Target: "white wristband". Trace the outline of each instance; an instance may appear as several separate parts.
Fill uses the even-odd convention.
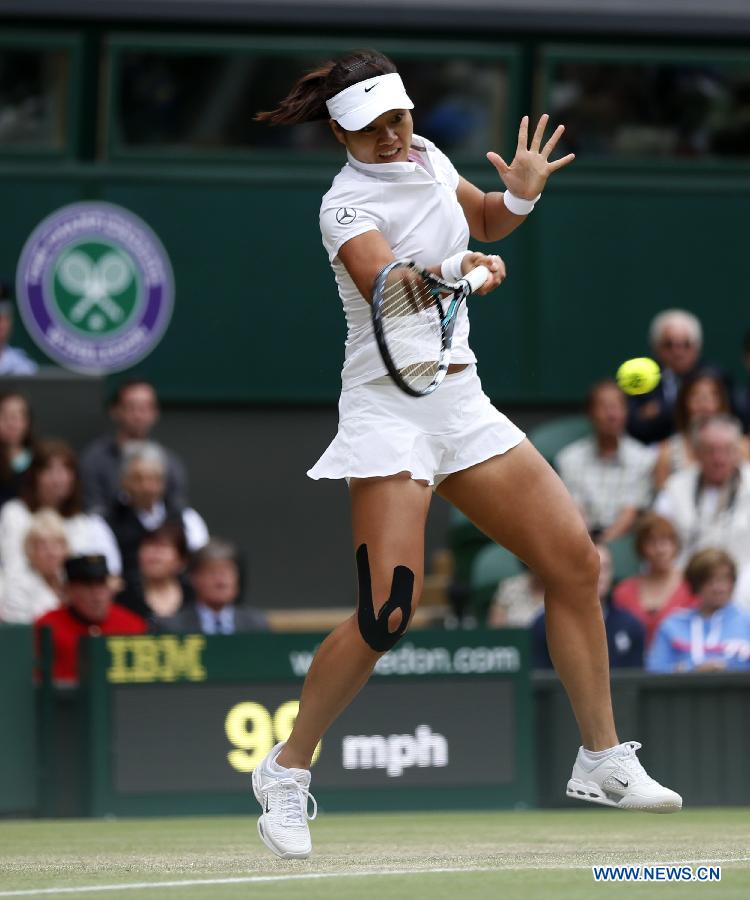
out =
[[[508,211],[515,215],[523,216],[527,215],[533,210],[536,203],[541,198],[541,193],[532,200],[523,199],[515,196],[510,191],[506,189],[503,195],[504,204]]]
[[[445,259],[441,265],[441,275],[444,280],[451,283],[455,283],[464,277],[462,270],[462,262],[465,256],[472,251],[466,250],[457,253]]]

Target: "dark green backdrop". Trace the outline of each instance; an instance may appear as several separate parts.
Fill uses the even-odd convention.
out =
[[[344,335],[343,316],[318,233],[317,209],[335,168],[308,171],[266,166],[246,171],[187,170],[143,163],[137,170],[87,165],[40,167],[15,164],[0,167],[4,212],[0,226],[0,271],[13,271],[24,240],[38,222],[58,206],[87,198],[120,203],[144,218],[163,239],[176,273],[177,297],[173,322],[160,347],[139,368],[154,380],[166,400],[330,402],[337,396]],[[705,323],[707,355],[735,369],[740,360],[740,334],[750,323],[746,293],[744,221],[750,197],[750,176],[640,174],[577,174],[573,170],[558,176],[527,223],[512,238],[492,247],[506,258],[510,277],[492,298],[472,300],[472,341],[480,359],[480,372],[490,395],[504,402],[566,402],[580,398],[592,380],[614,372],[621,359],[644,353],[647,325],[657,310],[676,305],[696,312]],[[485,188],[492,183],[469,172]]]
[[[541,114],[551,97],[551,73],[557,62],[624,61],[748,69],[750,60],[746,47],[704,42],[656,44],[646,38],[615,43],[606,34],[579,45],[549,34],[517,35],[487,31],[477,38],[366,33],[342,35],[218,28],[203,33],[187,32],[174,24],[123,27],[95,24],[19,23],[0,32],[0,52],[66,53],[68,76],[59,98],[66,123],[59,146],[41,150],[0,144],[0,274],[12,275],[24,241],[40,220],[65,203],[90,199],[118,202],[143,217],[162,239],[174,265],[177,293],[174,319],[160,347],[139,368],[170,402],[333,403],[338,393],[344,334],[343,316],[318,231],[318,203],[342,162],[332,138],[331,154],[262,149],[135,147],[124,144],[116,97],[127,75],[127,54],[147,51],[169,57],[202,53],[288,65],[290,81],[305,58],[319,58],[367,43],[423,67],[449,60],[500,67],[506,97],[491,122],[501,150],[510,160],[521,113]],[[553,404],[579,401],[593,380],[613,374],[622,359],[647,352],[646,333],[651,316],[664,307],[679,306],[696,312],[705,324],[707,356],[739,374],[741,334],[750,323],[745,296],[745,222],[750,190],[750,163],[707,158],[663,160],[583,157],[553,178],[533,215],[511,239],[488,248],[505,256],[510,277],[492,298],[471,300],[473,341],[488,392],[502,404]],[[464,175],[488,190],[501,185],[481,152],[465,151],[454,159]],[[17,342],[32,348],[18,323]]]

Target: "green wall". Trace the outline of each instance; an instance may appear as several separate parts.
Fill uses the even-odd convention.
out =
[[[40,693],[40,749],[44,753],[39,813],[44,816],[185,814],[242,812],[247,809],[246,775],[228,765],[227,751],[239,747],[262,755],[275,739],[262,722],[283,701],[296,701],[303,672],[322,634],[278,634],[267,635],[205,636],[129,636],[88,639],[85,645],[83,671],[88,674],[80,689],[53,689],[48,682]],[[314,791],[328,809],[499,807],[515,802],[543,807],[581,808],[565,798],[565,786],[581,738],[564,688],[553,671],[535,671],[530,681],[527,667],[528,633],[521,630],[480,630],[451,632],[414,630],[392,654],[391,665],[375,672],[364,694],[349,709],[350,734],[371,734],[375,703],[368,707],[367,696],[375,696],[382,685],[422,686],[422,711],[430,724],[429,699],[457,680],[498,691],[493,701],[478,699],[467,739],[475,743],[494,726],[506,729],[514,744],[515,778],[501,789],[448,786],[399,790],[398,801],[386,790],[333,786]],[[642,742],[641,760],[654,777],[681,793],[687,806],[747,805],[750,799],[746,754],[750,733],[750,677],[744,672],[655,675],[639,670],[613,670],[611,674],[613,706],[621,740]],[[190,790],[166,785],[157,775],[168,764],[170,780],[197,763],[205,772]],[[248,712],[248,732],[229,733],[225,716],[236,699],[254,704]],[[133,747],[139,748],[147,773],[137,789],[125,782],[133,777]],[[17,770],[18,783],[32,783],[36,776],[33,754]],[[451,745],[459,748],[464,738],[452,732]],[[124,776],[124,757],[130,755],[131,775]],[[333,731],[323,739],[334,747]],[[421,713],[405,703],[410,716]],[[536,752],[538,748],[555,748],[553,753]],[[19,674],[28,682],[28,667]]]
[[[745,295],[744,220],[750,198],[750,177],[675,175],[656,173],[649,175],[578,176],[561,174],[559,186],[540,204],[533,250],[536,287],[533,292],[535,373],[531,396],[553,400],[579,398],[594,378],[613,373],[621,361],[648,350],[645,338],[650,320],[658,310],[676,306],[695,312],[704,323],[706,356],[734,369],[741,358],[741,336],[750,325],[750,313]]]
[[[160,347],[139,366],[138,373],[153,379],[166,401],[232,403],[333,403],[338,395],[345,332],[342,312],[318,231],[318,205],[343,159],[317,152],[297,155],[287,150],[174,149],[124,146],[115,109],[128,51],[148,50],[173,56],[206,52],[242,59],[288,61],[291,79],[303,58],[316,58],[368,43],[420,67],[454,59],[502,66],[507,95],[495,120],[500,150],[510,160],[520,114],[542,112],[552,92],[551,72],[557,63],[597,60],[750,67],[747,47],[693,42],[613,41],[612,36],[590,37],[585,45],[562,41],[558,34],[518,35],[488,32],[470,37],[326,34],[217,29],[204,33],[186,32],[174,23],[131,30],[99,23],[41,27],[19,24],[0,33],[0,49],[64,49],[70,59],[65,144],[45,154],[0,145],[0,275],[12,275],[23,243],[40,220],[64,204],[82,200],[106,200],[129,207],[157,231],[173,262],[177,289],[174,319]],[[588,156],[554,176],[536,210],[518,232],[501,244],[484,246],[505,256],[510,277],[498,293],[472,300],[472,341],[487,391],[502,404],[578,403],[592,381],[613,374],[622,359],[645,353],[648,322],[658,310],[677,305],[698,313],[706,329],[706,355],[739,375],[741,335],[750,324],[745,301],[745,213],[750,195],[750,165],[740,160],[719,163],[714,159],[608,159]],[[465,151],[457,164],[462,173],[487,191],[501,186],[483,154]],[[16,340],[40,359],[18,321]]]
[[[246,170],[185,169],[143,163],[136,170],[83,164],[41,169],[16,163],[0,167],[5,213],[0,224],[0,271],[12,272],[24,240],[40,219],[64,203],[96,198],[124,205],[144,218],[162,238],[175,268],[177,292],[174,319],[160,347],[138,369],[154,380],[166,400],[229,402],[332,402],[337,395],[345,329],[340,305],[319,236],[316,213],[335,168],[296,170],[267,166]],[[621,360],[644,352],[648,322],[659,309],[682,306],[696,312],[705,324],[707,355],[732,368],[739,362],[741,333],[750,325],[745,294],[744,220],[750,192],[750,177],[672,175],[653,173],[582,175],[573,170],[559,174],[526,224],[508,240],[490,247],[506,257],[510,277],[497,294],[472,300],[472,342],[479,356],[481,376],[491,396],[503,402],[568,402],[578,400],[593,380],[613,373]],[[492,183],[468,171],[466,176],[489,188]]]
[[[0,625],[0,753],[0,815],[27,814],[35,810],[37,803],[37,734],[36,707],[32,680],[33,658],[32,629],[26,626]]]
[[[636,670],[616,669],[611,672],[612,701],[620,740],[642,742],[641,761],[652,776],[681,794],[686,807],[747,805],[750,800],[750,780],[747,776],[746,749],[750,735],[750,717],[748,713],[750,682],[746,672],[665,674],[657,675]],[[536,671],[533,677],[535,746],[555,748],[555,752],[542,756],[544,764],[537,767],[539,807],[570,807],[563,790],[570,773],[570,763],[580,743],[580,735],[565,691],[554,672]]]

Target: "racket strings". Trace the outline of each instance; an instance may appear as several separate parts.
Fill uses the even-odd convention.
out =
[[[443,344],[440,309],[434,289],[412,271],[394,270],[384,291],[381,317],[390,356],[401,378],[408,384],[416,384],[427,378],[432,379],[438,371]]]
[[[432,378],[436,373],[438,369],[438,361],[425,361],[420,363],[416,363],[404,366],[399,369],[400,374],[406,379],[416,381],[428,377]]]
[[[408,277],[404,275],[387,287],[384,295],[385,307],[385,315],[394,316],[417,314],[424,310],[431,308],[434,304],[434,296],[430,287],[417,276]]]

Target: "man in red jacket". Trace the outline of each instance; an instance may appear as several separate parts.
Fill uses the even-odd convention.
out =
[[[105,556],[75,556],[65,562],[67,580],[65,591],[65,605],[42,616],[34,622],[37,630],[47,626],[52,630],[54,654],[53,659],[53,678],[55,682],[74,683],[78,682],[78,648],[81,637],[120,634],[140,634],[146,631],[146,624],[142,618],[114,602]]]

